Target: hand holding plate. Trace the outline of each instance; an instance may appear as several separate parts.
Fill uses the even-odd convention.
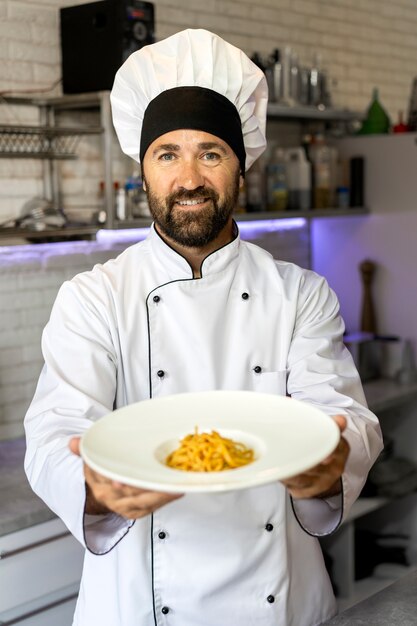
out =
[[[287,488],[290,494],[295,499],[319,497],[320,498],[330,497],[341,492],[341,477],[344,470],[350,449],[348,442],[344,437],[340,437],[339,443],[333,452],[325,459],[320,463],[309,470],[287,479],[281,481]],[[332,417],[339,427],[341,434],[345,429],[347,424],[346,417],[342,415],[337,415]]]
[[[88,465],[84,463],[84,473],[86,485],[86,513],[95,515],[113,512],[128,519],[138,519],[152,513],[159,508],[172,501],[182,497],[182,494],[168,494],[129,486],[108,478],[91,469]],[[70,448],[73,453],[80,456],[80,437],[73,437],[70,442]]]

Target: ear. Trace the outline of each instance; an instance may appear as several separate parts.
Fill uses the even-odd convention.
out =
[[[146,186],[146,182],[144,178],[142,178],[142,186],[144,191],[146,192],[147,190]]]
[[[241,173],[239,177],[239,189],[242,189],[243,186],[245,181],[244,182],[244,178]]]

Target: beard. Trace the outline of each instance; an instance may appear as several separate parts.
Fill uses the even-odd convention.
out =
[[[190,190],[181,189],[170,194],[164,199],[159,198],[150,187],[144,176],[144,181],[146,185],[149,208],[154,221],[161,234],[165,235],[175,242],[186,247],[198,248],[203,247],[212,242],[220,233],[228,222],[230,217],[237,205],[239,193],[239,172],[238,170],[230,190],[221,201],[219,194],[213,189],[203,186]],[[179,207],[175,204],[181,201],[201,199],[207,200],[206,205],[200,209],[189,209],[185,206]]]

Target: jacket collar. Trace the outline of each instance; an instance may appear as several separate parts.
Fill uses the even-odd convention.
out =
[[[169,276],[170,280],[189,279],[193,276],[191,267],[186,259],[167,244],[158,233],[155,228],[154,224],[152,224],[147,239],[149,245],[155,260],[165,271]],[[204,260],[202,264],[201,273],[202,278],[218,273],[226,269],[229,265],[237,262],[240,244],[240,236],[237,224],[233,221],[235,237],[231,242],[209,254]]]

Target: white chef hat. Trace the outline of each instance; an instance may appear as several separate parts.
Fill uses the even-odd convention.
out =
[[[243,174],[266,148],[265,130],[268,90],[264,74],[243,52],[209,31],[201,29],[187,29],[159,42],[144,47],[130,56],[117,72],[111,94],[113,122],[122,150],[139,163],[150,144],[158,137],[172,130],[187,128],[202,130],[218,136],[231,146],[240,161]]]

